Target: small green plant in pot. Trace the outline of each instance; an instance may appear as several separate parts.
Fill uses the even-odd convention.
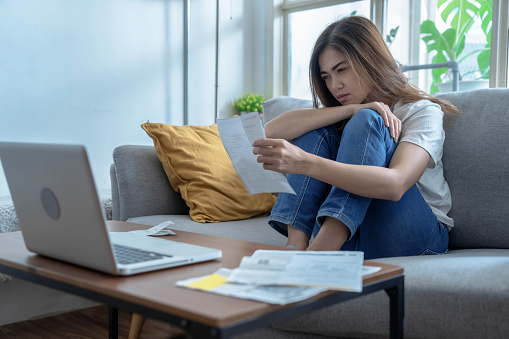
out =
[[[478,73],[478,78],[485,79],[489,78],[491,27],[493,4],[492,0],[438,0],[437,7],[440,11],[440,16],[446,24],[451,17],[450,27],[443,32],[438,31],[434,22],[427,20],[423,22],[420,27],[421,38],[426,44],[428,53],[433,54],[432,63],[441,63],[449,61],[457,61],[460,65],[460,72],[462,62],[472,55],[478,53],[477,59],[478,69],[468,73],[460,74],[460,79],[470,73]],[[475,50],[468,53],[464,52],[466,36],[472,27],[477,17],[482,20],[481,26],[486,38],[486,44],[484,48]],[[438,92],[437,84],[443,81],[447,68],[432,69],[433,83],[429,93]]]
[[[234,101],[234,107],[240,112],[257,112],[262,113],[262,103],[266,100],[264,96],[259,94],[253,94],[247,93]]]

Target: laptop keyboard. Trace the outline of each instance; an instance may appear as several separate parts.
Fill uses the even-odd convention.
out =
[[[119,264],[130,264],[148,261],[156,259],[160,259],[164,257],[171,257],[171,255],[164,255],[156,252],[148,251],[140,249],[118,244],[113,244],[113,247],[116,259]]]

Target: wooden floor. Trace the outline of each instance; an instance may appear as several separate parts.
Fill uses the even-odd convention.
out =
[[[107,306],[99,306],[81,310],[62,314],[50,317],[25,321],[17,323],[5,325],[0,328],[0,339],[8,338],[25,339],[47,339],[76,338],[83,339],[108,338],[108,310]],[[172,339],[183,338],[182,333],[176,328],[158,321],[147,319],[144,325],[140,339]],[[119,338],[127,338],[131,319],[131,314],[123,311],[119,311],[119,323],[118,328],[119,334]]]

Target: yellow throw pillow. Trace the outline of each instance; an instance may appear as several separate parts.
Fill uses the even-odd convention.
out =
[[[172,187],[179,192],[190,209],[190,215],[193,220],[199,222],[217,222],[243,219],[269,213],[275,203],[276,197],[269,193],[250,195],[235,170],[228,155],[223,146],[216,124],[209,126],[176,126],[165,124],[148,122],[140,125],[153,140],[156,151]]]

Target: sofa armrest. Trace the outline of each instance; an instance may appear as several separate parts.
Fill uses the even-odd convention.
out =
[[[110,169],[112,192],[112,216],[114,220],[124,221],[133,217],[153,215],[189,214],[189,209],[179,193],[175,192],[171,186],[161,163],[158,158],[154,146],[124,145],[116,148],[113,152],[113,163]]]

